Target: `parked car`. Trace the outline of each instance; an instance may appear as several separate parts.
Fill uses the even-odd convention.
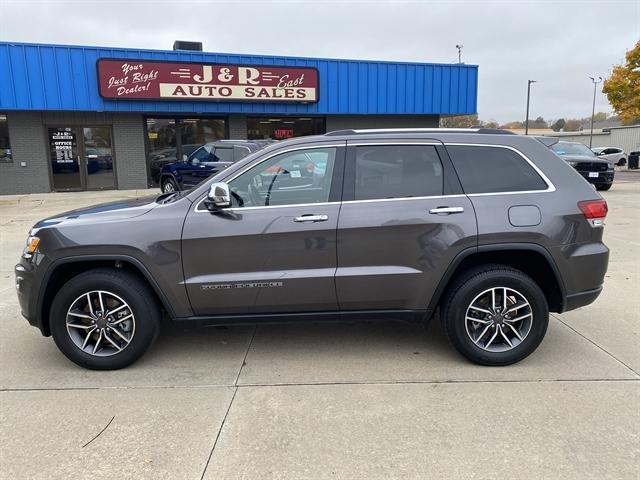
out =
[[[148,155],[149,161],[150,174],[153,181],[159,184],[160,182],[160,173],[163,166],[177,161],[177,149],[175,148],[167,148],[150,151]],[[186,155],[187,157],[196,149],[202,146],[202,144],[183,144],[181,147],[183,156]]]
[[[550,147],[553,151],[569,164],[577,170],[588,182],[593,184],[599,190],[609,190],[613,184],[615,172],[613,163],[599,157],[584,144],[577,142],[559,141]]]
[[[158,335],[162,312],[180,327],[315,320],[398,319],[427,323],[437,309],[445,332],[454,347],[472,361],[486,365],[508,365],[525,358],[537,348],[547,331],[549,312],[565,312],[591,303],[600,295],[610,252],[602,241],[607,202],[542,143],[531,137],[474,130],[393,130],[350,130],[288,140],[254,152],[191,190],[85,208],[40,221],[31,229],[24,252],[15,270],[17,294],[23,315],[76,364],[95,370],[126,367],[140,357]]]
[[[196,149],[182,161],[165,164],[161,169],[159,182],[163,194],[191,188],[210,176],[217,173],[266,145],[266,142],[260,141],[225,140],[208,143]]]
[[[610,162],[617,166],[623,166],[627,164],[627,156],[623,149],[615,147],[596,147],[591,150],[600,158],[605,159]]]

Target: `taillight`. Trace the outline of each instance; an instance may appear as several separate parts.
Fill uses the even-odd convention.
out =
[[[578,206],[581,211],[592,227],[600,227],[604,225],[604,220],[608,212],[607,202],[601,198],[600,200],[591,200],[578,202]]]

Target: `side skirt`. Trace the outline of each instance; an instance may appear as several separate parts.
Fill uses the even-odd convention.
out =
[[[198,316],[176,318],[172,319],[173,324],[182,328],[198,328],[212,326],[249,325],[262,324],[278,324],[308,322],[337,322],[398,320],[418,323],[427,321],[431,316],[430,311],[402,310],[359,310],[357,311],[315,312],[293,313],[279,313],[230,315]]]

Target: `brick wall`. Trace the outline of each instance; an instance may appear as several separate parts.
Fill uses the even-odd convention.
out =
[[[16,194],[50,192],[50,186],[48,160],[48,153],[46,149],[46,136],[42,120],[42,112],[7,112],[7,118],[13,159],[13,163],[0,163],[0,194]],[[24,162],[26,166],[22,167],[20,162]]]
[[[243,139],[247,139],[247,120],[245,115],[229,115],[228,122],[229,138],[236,140]]]
[[[146,164],[144,130],[142,115],[138,114],[113,114],[113,130],[116,165],[117,188],[122,189],[142,189],[147,188],[147,168]]]

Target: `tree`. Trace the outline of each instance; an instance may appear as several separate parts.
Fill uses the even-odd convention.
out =
[[[556,132],[558,132],[564,128],[566,122],[565,121],[563,118],[561,118],[557,120],[551,125],[551,129]]]
[[[442,117],[440,120],[440,127],[445,128],[469,128],[478,126],[483,123],[478,119],[478,114],[473,115],[466,115],[458,116]]]
[[[490,121],[484,124],[483,126],[486,128],[491,128],[495,129],[499,128],[499,124],[494,120],[490,120]]]
[[[505,129],[521,129],[525,128],[524,123],[524,122],[517,121],[513,121],[504,124],[500,126],[500,128]]]
[[[565,125],[564,123],[563,131],[567,132],[578,131],[581,129],[582,125],[582,121],[578,119],[568,119],[570,120],[566,120]]]
[[[543,129],[548,128],[548,124],[547,123],[544,119],[543,117],[539,116],[533,122],[529,121],[529,126],[530,128],[534,128]]]
[[[633,48],[626,53],[626,61],[624,65],[618,65],[614,66],[611,76],[604,81],[603,90],[614,109],[622,118],[624,124],[630,124],[640,120],[640,41],[638,41]]]
[[[594,116],[594,121],[597,122],[603,122],[607,120],[608,116],[606,112],[596,112]]]

